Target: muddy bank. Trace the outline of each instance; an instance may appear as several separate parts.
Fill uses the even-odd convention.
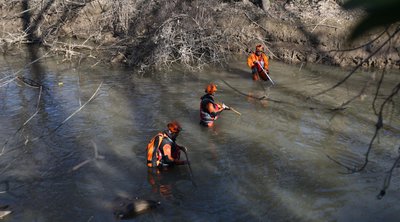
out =
[[[309,1],[303,4],[298,1],[274,1],[266,12],[262,7],[247,0],[213,2],[176,0],[172,1],[141,0],[131,1],[126,0],[108,1],[104,0],[90,1],[70,1],[54,0],[50,1],[32,0],[30,1],[8,1],[0,4],[0,10],[2,14],[1,27],[0,46],[2,53],[18,53],[18,49],[31,45],[41,45],[53,53],[61,55],[66,60],[86,61],[94,64],[98,62],[127,65],[139,71],[151,68],[167,68],[177,62],[191,69],[196,69],[208,64],[224,64],[232,55],[243,54],[252,49],[256,43],[264,43],[268,48],[270,58],[292,63],[321,63],[346,67],[358,65],[379,47],[387,38],[392,29],[385,33],[379,29],[350,44],[346,39],[355,23],[361,16],[360,12],[346,12],[334,1]],[[364,63],[363,67],[400,68],[400,60],[398,46],[400,41],[398,36]],[[366,44],[379,36],[382,37],[372,43]]]

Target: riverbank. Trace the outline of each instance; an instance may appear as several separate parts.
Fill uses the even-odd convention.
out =
[[[219,3],[177,1],[160,2],[155,0],[147,1],[140,0],[132,1],[121,0],[110,2],[105,0],[89,1],[63,1],[59,0],[49,1],[32,0],[28,2],[11,1],[0,5],[2,16],[1,26],[0,47],[3,53],[18,53],[18,49],[27,45],[38,44],[48,49],[51,53],[60,54],[67,60],[87,61],[94,64],[101,62],[127,66],[141,72],[151,68],[164,69],[178,62],[190,69],[198,69],[209,64],[225,64],[232,55],[243,54],[254,48],[255,44],[262,43],[267,46],[267,53],[272,60],[278,60],[290,63],[319,63],[337,66],[350,67],[360,65],[367,68],[400,68],[399,50],[395,47],[400,43],[399,37],[392,39],[392,43],[386,46],[365,61],[387,38],[386,33],[375,41],[369,42],[382,35],[382,30],[377,30],[349,44],[346,39],[357,20],[361,17],[361,13],[344,11],[336,1],[313,1],[300,4],[301,1],[289,1],[272,3],[267,11],[249,1],[223,1]]]

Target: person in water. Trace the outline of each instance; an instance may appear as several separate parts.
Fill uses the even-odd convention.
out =
[[[253,80],[258,80],[260,79],[259,75],[262,71],[263,73],[263,68],[269,75],[269,63],[268,58],[264,52],[264,49],[262,45],[260,44],[256,46],[256,51],[251,53],[248,57],[247,60],[247,64],[248,66],[251,70]]]
[[[216,120],[223,110],[229,110],[230,108],[224,104],[220,104],[215,102],[214,100],[214,96],[217,89],[216,85],[212,83],[211,83],[206,86],[205,91],[205,95],[201,97],[200,108],[200,124],[204,126],[210,127],[213,126],[215,120]]]
[[[187,164],[188,161],[180,160],[180,151],[187,152],[186,148],[177,144],[176,140],[179,135],[180,131],[182,130],[181,126],[176,120],[167,124],[167,130],[159,133],[153,137],[147,146],[147,167],[166,167],[176,165],[182,165]]]

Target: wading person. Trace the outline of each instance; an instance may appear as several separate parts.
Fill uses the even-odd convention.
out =
[[[215,84],[211,83],[206,86],[205,90],[206,94],[205,95],[201,97],[200,108],[200,124],[204,126],[210,127],[213,126],[215,120],[216,120],[223,110],[229,110],[230,108],[224,104],[219,104],[214,101],[214,95],[217,90],[217,88]]]
[[[180,125],[176,120],[167,124],[167,130],[159,133],[153,137],[147,146],[147,167],[166,167],[176,165],[183,165],[187,163],[186,161],[180,160],[180,152],[182,149],[185,153],[187,151],[185,147],[179,146],[176,142],[176,138],[178,137],[179,133],[182,129]]]
[[[261,78],[266,81],[268,78],[267,74],[269,74],[269,65],[268,58],[264,52],[264,47],[260,44],[256,46],[256,50],[249,55],[247,59],[247,64],[248,66],[251,70],[253,80],[259,80],[261,76]]]

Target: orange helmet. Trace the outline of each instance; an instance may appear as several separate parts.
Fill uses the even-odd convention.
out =
[[[260,52],[264,51],[264,47],[260,44],[259,43],[256,47],[256,52]]]
[[[212,94],[217,91],[217,86],[215,84],[211,83],[207,85],[205,89],[205,92],[209,94]]]
[[[177,121],[173,121],[169,123],[168,122],[167,126],[169,130],[173,133],[176,133],[181,131],[182,129],[180,125]]]

